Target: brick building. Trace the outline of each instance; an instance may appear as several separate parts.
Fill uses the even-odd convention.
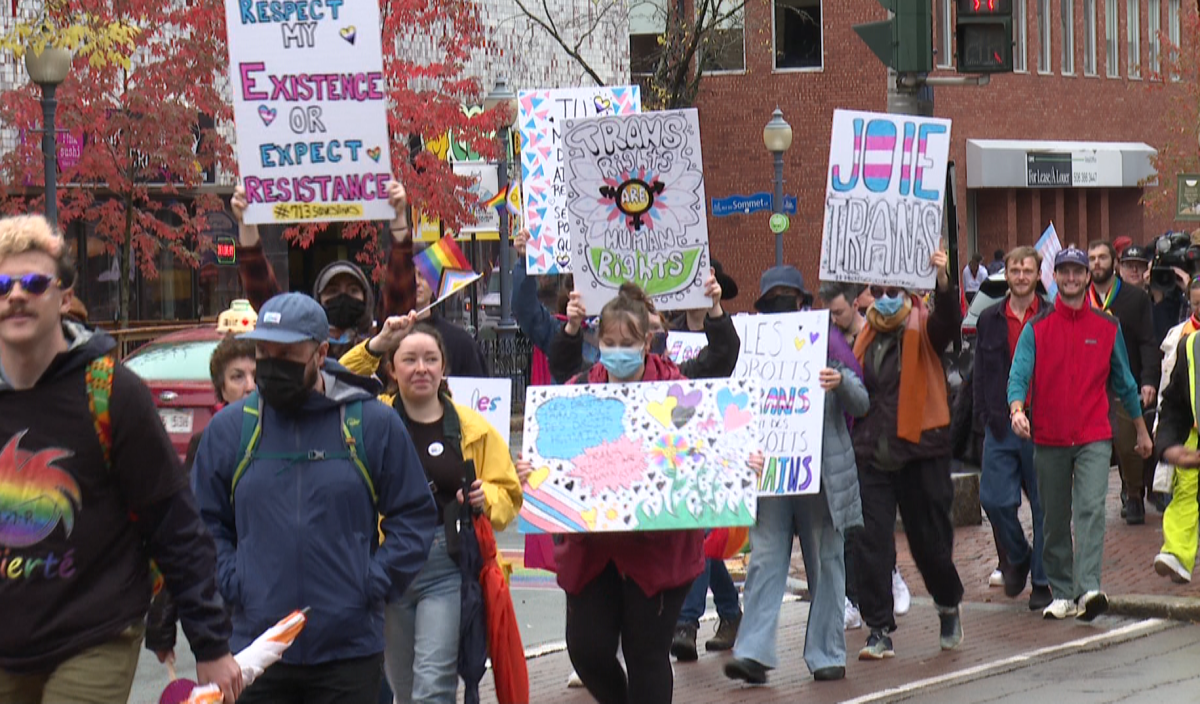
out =
[[[1129,235],[1139,244],[1166,230],[1186,227],[1142,212],[1140,179],[1155,176],[1147,158],[1166,139],[1181,139],[1194,150],[1196,135],[1169,136],[1163,117],[1169,90],[1150,91],[1146,78],[1159,69],[1159,29],[1178,38],[1182,13],[1196,13],[1194,0],[1014,0],[1015,73],[993,76],[988,86],[934,88],[933,115],[953,120],[951,157],[956,167],[959,257],[1033,243],[1051,220],[1065,243]],[[886,112],[886,69],[853,31],[853,25],[885,18],[884,10],[869,0],[748,0],[741,23],[744,55],[724,51],[726,70],[705,77],[699,103],[708,196],[715,198],[772,190],[772,158],[763,145],[760,131],[778,105],[793,128],[794,140],[785,157],[785,194],[799,196],[799,208],[785,237],[785,260],[801,269],[814,289],[818,265],[832,112],[836,107]],[[713,252],[750,292],[756,290],[759,274],[774,263],[774,236],[767,227],[769,212],[709,218]],[[933,0],[936,75],[953,75],[953,0]],[[1049,171],[1056,154],[1068,164],[1075,153],[1075,184],[1029,188],[1028,169]],[[755,296],[742,296],[735,308],[748,309]]]

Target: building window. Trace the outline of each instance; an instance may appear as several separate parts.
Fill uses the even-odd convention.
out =
[[[1016,0],[1013,6],[1014,28],[1014,42],[1013,55],[1015,72],[1027,72],[1027,0]]]
[[[1106,0],[1105,11],[1106,57],[1106,75],[1113,78],[1120,77],[1119,62],[1119,34],[1118,5],[1117,0]]]
[[[938,5],[939,41],[936,61],[936,65],[941,68],[950,68],[954,67],[953,54],[953,37],[956,32],[951,9],[951,0],[937,0]]]
[[[1129,0],[1127,7],[1127,25],[1128,77],[1133,78],[1140,78],[1140,0]]]
[[[746,4],[740,0],[716,0],[710,4],[710,10],[715,15],[710,21],[713,28],[705,39],[704,44],[705,73],[740,72],[745,71],[744,13]]]
[[[1168,37],[1172,47],[1173,56],[1172,61],[1177,59],[1181,41],[1180,30],[1180,0],[1168,0]],[[1179,75],[1173,71],[1171,76],[1173,80],[1179,80]]]
[[[1048,73],[1052,71],[1051,22],[1050,0],[1037,0],[1038,27],[1040,44],[1039,48],[1038,69],[1040,73]]]
[[[1062,28],[1062,61],[1061,70],[1064,75],[1074,74],[1075,70],[1074,59],[1073,0],[1061,0],[1060,4]]]
[[[1096,0],[1084,0],[1083,10],[1084,14],[1084,37],[1085,41],[1084,62],[1084,75],[1095,76],[1097,71],[1096,62],[1097,58],[1096,45],[1097,38],[1096,25]]]
[[[774,0],[774,33],[775,69],[821,69],[823,65],[822,24],[821,0]]]
[[[1160,40],[1161,24],[1161,5],[1160,0],[1148,0],[1147,32],[1148,46],[1148,62],[1149,70],[1153,73],[1157,73],[1161,70],[1160,57],[1161,44]]]

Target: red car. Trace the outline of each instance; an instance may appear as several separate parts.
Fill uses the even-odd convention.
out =
[[[180,458],[184,457],[192,435],[204,428],[219,408],[209,371],[210,357],[224,335],[218,332],[214,325],[169,334],[151,341],[124,360],[123,364],[141,378],[151,390],[162,421]]]

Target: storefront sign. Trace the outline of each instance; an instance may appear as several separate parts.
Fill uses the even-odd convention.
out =
[[[1177,207],[1175,219],[1181,221],[1200,221],[1200,174],[1178,174],[1177,179]]]
[[[1120,153],[1113,151],[1090,150],[1070,152],[1026,152],[1026,185],[1031,188],[1055,188],[1122,187],[1122,158]]]

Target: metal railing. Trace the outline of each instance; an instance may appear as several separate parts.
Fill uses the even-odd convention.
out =
[[[480,339],[479,343],[483,350],[490,374],[494,378],[510,378],[513,383],[512,412],[516,415],[523,414],[526,389],[528,385],[532,354],[532,343],[519,332],[513,337],[497,337],[489,339]]]

